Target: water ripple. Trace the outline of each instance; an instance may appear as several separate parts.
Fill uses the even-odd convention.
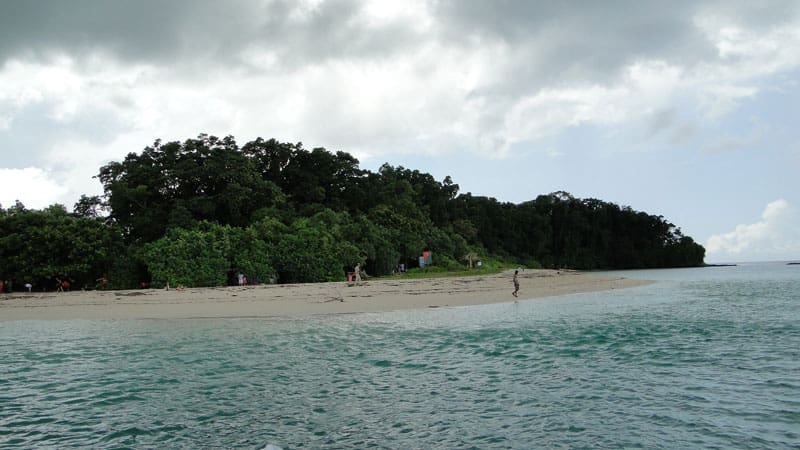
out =
[[[412,448],[742,448],[798,448],[800,444],[800,319],[797,282],[766,287],[755,281],[733,281],[659,285],[636,291],[594,294],[548,301],[447,310],[292,320],[6,322],[0,329],[2,367],[0,371],[0,447],[7,448]]]

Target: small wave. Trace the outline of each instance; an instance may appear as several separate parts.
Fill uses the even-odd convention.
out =
[[[261,450],[283,450],[282,447],[272,444],[267,444],[267,445],[260,449]]]

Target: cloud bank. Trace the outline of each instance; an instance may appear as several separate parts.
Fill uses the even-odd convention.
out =
[[[711,236],[705,245],[708,258],[717,261],[738,261],[738,257],[745,254],[751,259],[772,260],[785,260],[800,259],[800,216],[796,208],[792,206],[784,199],[779,199],[769,203],[765,208],[760,220],[750,224],[740,224],[732,231]]]
[[[756,96],[771,76],[800,68],[800,31],[797,2],[767,2],[761,6],[743,2],[679,2],[659,6],[627,1],[616,4],[553,4],[549,2],[510,2],[499,5],[469,1],[405,2],[401,7],[378,1],[167,2],[105,2],[83,1],[4,2],[0,7],[0,130],[13,146],[26,147],[25,156],[6,155],[4,167],[48,166],[42,159],[65,141],[80,140],[102,144],[110,158],[138,149],[112,149],[108,144],[121,134],[142,132],[141,148],[155,138],[186,138],[203,131],[252,137],[275,134],[288,140],[302,139],[365,156],[409,152],[466,152],[476,156],[501,157],[516,143],[535,142],[583,123],[609,128],[635,125],[679,130],[733,110],[743,100]]]
[[[99,194],[100,186],[93,178],[101,165],[142,149],[156,139],[181,140],[202,134],[231,135],[244,142],[260,136],[350,152],[366,165],[417,157],[432,161],[452,160],[478,167],[508,161],[497,173],[506,173],[527,156],[539,166],[547,163],[530,155],[569,161],[598,152],[600,158],[623,160],[621,155],[689,149],[697,154],[726,155],[763,150],[765,141],[777,135],[797,146],[796,124],[749,109],[764,98],[797,92],[800,69],[800,2],[776,0],[762,2],[705,0],[658,3],[633,1],[587,2],[432,0],[387,1],[379,0],[188,0],[154,0],[0,1],[0,170],[5,174],[31,173],[23,183],[4,182],[1,198],[18,198],[32,206],[41,200],[72,205],[81,194]],[[591,135],[582,146],[571,145],[576,129]],[[800,202],[783,191],[768,196]],[[567,166],[551,172],[578,177]],[[500,193],[475,190],[479,194],[501,197]],[[597,170],[615,171],[610,164]],[[472,170],[467,176],[481,180]]]

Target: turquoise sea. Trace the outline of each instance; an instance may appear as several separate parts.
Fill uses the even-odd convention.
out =
[[[647,448],[800,449],[800,267],[777,262],[711,268],[624,272],[624,276],[657,280],[656,284],[636,288],[487,306],[287,319],[72,321],[0,321],[0,448],[317,449],[353,448],[420,449]]]

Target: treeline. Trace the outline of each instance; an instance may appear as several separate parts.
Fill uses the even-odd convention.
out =
[[[98,177],[104,188],[104,196],[81,197],[69,215],[61,204],[39,211],[29,211],[20,203],[0,212],[0,277],[48,288],[58,278],[70,279],[77,286],[92,286],[105,277],[113,287],[136,287],[143,283],[200,286],[233,284],[239,272],[253,279],[282,283],[342,280],[357,262],[371,275],[387,275],[402,265],[414,268],[422,251],[433,251],[435,268],[450,270],[464,267],[469,259],[490,258],[535,267],[598,269],[694,266],[703,264],[704,249],[663,218],[594,199],[577,199],[564,192],[552,193],[518,205],[490,198],[458,193],[460,187],[448,177],[439,182],[426,173],[385,164],[376,172],[360,169],[358,160],[349,154],[259,138],[240,147],[232,137],[201,136],[181,142],[156,142],[139,153],[129,153],[124,160],[100,167]]]

